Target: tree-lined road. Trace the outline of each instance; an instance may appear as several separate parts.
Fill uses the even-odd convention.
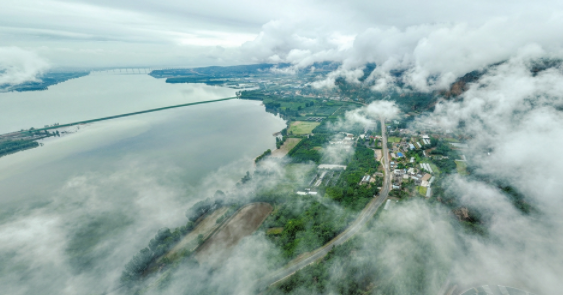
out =
[[[292,275],[297,271],[309,265],[323,257],[334,247],[342,244],[358,233],[361,229],[372,217],[387,198],[389,191],[390,184],[389,161],[389,155],[387,145],[387,138],[384,118],[381,118],[383,161],[383,165],[385,173],[384,181],[381,191],[368,204],[360,214],[358,218],[343,232],[322,247],[314,251],[305,258],[297,258],[290,262],[283,268],[267,276],[259,281],[257,285],[258,289],[263,289]]]

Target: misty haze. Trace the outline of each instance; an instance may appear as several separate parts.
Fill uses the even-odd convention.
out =
[[[14,295],[96,294],[103,295],[205,294],[544,295],[563,294],[563,86],[563,1],[519,1],[290,1],[62,0],[4,0],[0,6],[0,293]]]

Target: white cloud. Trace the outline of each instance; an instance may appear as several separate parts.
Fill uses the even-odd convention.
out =
[[[563,104],[563,89],[560,82],[563,78],[563,70],[560,65],[535,73],[531,70],[538,61],[538,57],[549,56],[540,46],[532,45],[519,50],[514,57],[490,70],[463,95],[463,100],[441,102],[436,107],[435,112],[420,122],[435,124],[439,128],[455,131],[461,120],[465,123],[463,130],[467,136],[470,149],[464,152],[473,166],[477,167],[476,173],[511,186],[524,195],[528,204],[535,208],[536,212],[530,215],[523,214],[514,207],[511,201],[494,186],[487,182],[458,177],[450,179],[450,193],[458,196],[462,204],[486,214],[486,224],[490,239],[484,240],[465,236],[466,254],[459,261],[454,272],[458,281],[465,286],[486,281],[504,284],[518,285],[541,294],[554,294],[559,292],[563,286],[554,276],[563,272],[563,254],[560,238],[563,232],[563,223],[559,213],[563,200],[560,193],[563,189],[562,176],[563,160],[557,154],[557,147],[563,145],[563,115],[560,109]]]
[[[34,49],[53,62],[55,66],[87,66],[166,65],[185,66],[224,65],[267,62],[290,62],[301,69],[319,61],[343,61],[342,73],[360,68],[367,62],[375,62],[379,66],[372,78],[378,80],[375,90],[387,88],[392,81],[386,73],[393,69],[407,70],[406,83],[420,90],[430,90],[445,86],[458,76],[513,56],[517,50],[534,42],[551,52],[559,51],[563,41],[558,31],[562,24],[563,5],[556,1],[517,2],[499,1],[484,3],[472,1],[458,1],[454,5],[447,1],[437,0],[429,4],[408,0],[389,2],[350,1],[345,4],[335,1],[271,1],[265,3],[248,0],[235,2],[217,0],[196,5],[182,1],[106,1],[66,1],[8,0],[0,14],[0,46],[17,46]]]
[[[30,81],[38,81],[37,76],[45,71],[50,65],[36,54],[32,52],[15,47],[0,47],[0,85],[7,84],[12,85]]]

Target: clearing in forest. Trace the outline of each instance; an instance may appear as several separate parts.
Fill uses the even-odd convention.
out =
[[[288,134],[297,135],[303,135],[310,134],[314,128],[321,124],[317,122],[296,121],[291,123],[290,127],[288,130]]]

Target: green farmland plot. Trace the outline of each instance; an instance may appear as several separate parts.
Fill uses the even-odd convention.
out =
[[[294,121],[296,122],[292,122],[290,127],[288,131],[289,134],[297,135],[301,135],[310,134],[314,128],[321,124],[317,122],[316,122]]]

